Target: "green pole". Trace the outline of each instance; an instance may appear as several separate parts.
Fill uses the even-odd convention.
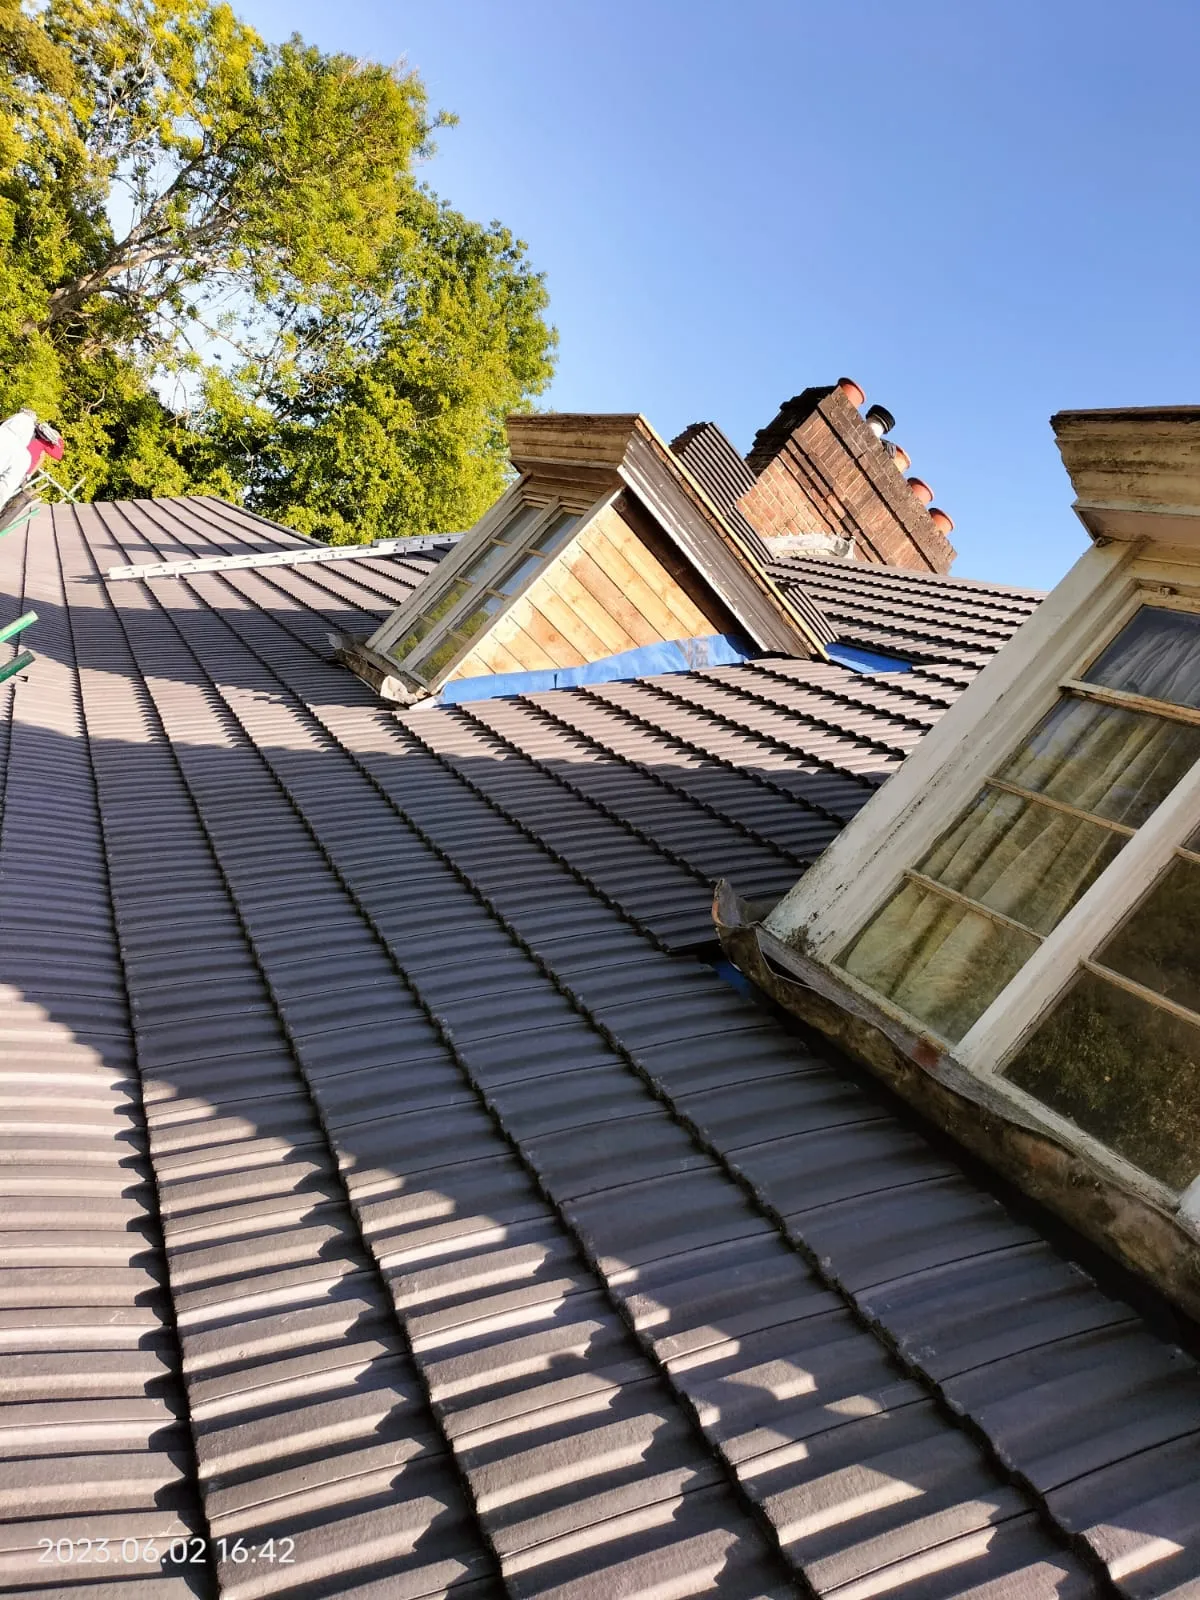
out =
[[[32,520],[39,508],[36,504],[16,516],[13,521],[0,528],[0,537],[7,535]]]
[[[38,619],[37,613],[31,610],[22,615],[14,621],[0,628],[0,644],[15,636]]]
[[[32,652],[23,651],[8,664],[0,668],[0,684],[33,664],[34,658]]]

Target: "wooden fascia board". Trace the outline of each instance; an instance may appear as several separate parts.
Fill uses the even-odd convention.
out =
[[[1151,543],[1194,547],[1200,543],[1200,406],[1061,412],[1050,419],[1058,447],[1076,494],[1075,510],[1094,540],[1146,541]]]
[[[535,473],[541,464],[563,467],[607,467],[615,472],[619,467],[640,417],[636,414],[517,413],[509,417],[506,426],[510,457],[515,467],[522,472]]]
[[[713,588],[759,648],[825,659],[824,647],[793,614],[782,593],[739,541],[735,540],[716,507],[645,419],[639,417],[621,468],[621,478],[653,514],[664,531]]]

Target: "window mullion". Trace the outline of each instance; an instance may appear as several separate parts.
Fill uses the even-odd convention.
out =
[[[1080,963],[1084,969],[1102,980],[1125,990],[1148,1004],[1174,1015],[1200,1030],[1200,1014],[1127,976],[1086,956]]]
[[[1194,725],[1200,725],[1200,710],[1190,707],[1110,688],[1081,679],[1067,679],[1061,685],[1063,692],[1111,706],[1118,709],[1133,711]]]
[[[1127,838],[1132,838],[1137,830],[1124,824],[1082,809],[1066,802],[1026,788],[1001,778],[993,776],[986,779],[986,786],[1108,830]]]
[[[1193,830],[1200,805],[1200,762],[1196,763],[1101,874],[960,1041],[953,1054],[964,1065],[981,1074],[996,1071],[1012,1048],[1054,1000],[1086,957],[1113,931],[1170,860],[1175,850]]]
[[[915,869],[908,869],[904,875],[907,879],[922,888],[1016,932],[1040,943],[1045,937],[1014,918],[943,884]]]

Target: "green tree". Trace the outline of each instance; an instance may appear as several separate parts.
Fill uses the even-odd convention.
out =
[[[269,47],[226,6],[205,0],[0,0],[0,413],[28,403],[68,432],[71,470],[95,496],[210,489],[244,498],[306,530],[344,539],[462,524],[492,495],[503,471],[501,417],[545,386],[554,338],[544,321],[545,289],[518,245],[498,224],[484,229],[441,205],[414,177],[437,125],[415,74],[317,51],[297,38]]]
[[[208,425],[218,459],[234,460],[240,449],[248,503],[306,533],[336,541],[469,526],[504,488],[506,451],[502,419],[544,385],[550,373],[542,281],[524,263],[521,248],[498,223],[480,227],[418,190],[406,211],[412,225],[385,257],[378,285],[347,311],[317,315],[296,331],[287,355],[260,377],[249,363],[223,385],[210,383]]]

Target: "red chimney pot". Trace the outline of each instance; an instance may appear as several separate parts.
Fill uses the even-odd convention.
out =
[[[898,469],[903,475],[911,464],[911,459],[907,452],[901,446],[895,445],[892,454],[892,459]]]
[[[929,516],[934,525],[947,539],[953,531],[955,525],[951,517],[942,509],[931,506],[929,510]]]
[[[925,506],[929,505],[933,498],[933,489],[924,481],[914,475],[906,480],[911,491],[916,499]]]
[[[847,377],[840,377],[836,386],[841,389],[855,408],[861,407],[865,400],[865,392],[855,381]]]

